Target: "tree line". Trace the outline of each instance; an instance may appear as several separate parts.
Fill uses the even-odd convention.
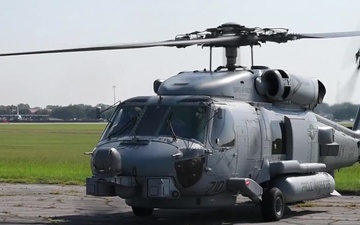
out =
[[[95,120],[99,120],[96,117],[96,108],[100,108],[100,110],[104,110],[110,106],[103,104],[99,104],[95,106],[88,105],[82,104],[77,104],[65,106],[49,105],[44,108],[37,107],[31,108],[29,104],[22,103],[17,105],[0,106],[0,115],[12,115],[17,114],[18,110],[20,115],[48,115],[47,119],[59,120],[63,120],[67,121],[74,120],[80,121],[84,120],[88,121]],[[110,118],[113,110],[107,110],[103,115],[104,118]]]
[[[319,114],[332,120],[337,121],[349,121],[355,119],[356,114],[358,110],[359,106],[348,102],[345,102],[345,103],[330,105],[326,103],[319,104],[315,109],[314,111]]]
[[[49,105],[44,108],[36,107],[32,108],[27,104],[22,103],[18,105],[10,105],[6,106],[0,105],[0,115],[9,115],[16,114],[18,109],[20,115],[28,114],[41,115],[47,115],[51,118],[63,120],[80,120],[96,120],[96,108],[101,108],[99,109],[104,110],[109,107],[109,105],[101,104],[94,106],[82,104],[77,104],[65,106]],[[345,103],[330,105],[326,103],[321,104],[316,107],[314,111],[319,114],[328,118],[332,120],[337,121],[351,120],[355,118],[356,113],[358,109],[358,105],[346,102]],[[107,110],[103,115],[104,118],[110,118],[113,110]]]

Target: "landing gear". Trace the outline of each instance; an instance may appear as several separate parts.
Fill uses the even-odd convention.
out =
[[[154,208],[138,207],[134,207],[133,205],[132,209],[133,213],[137,216],[142,217],[150,216],[153,212]]]
[[[262,213],[263,220],[268,222],[271,221],[277,221],[281,219],[283,217],[285,208],[284,198],[282,192],[278,188],[274,187],[265,192],[262,197],[262,201],[261,205]]]

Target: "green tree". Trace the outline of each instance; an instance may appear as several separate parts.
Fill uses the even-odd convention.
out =
[[[72,110],[67,107],[60,107],[53,109],[50,115],[51,117],[66,120],[70,120],[74,119],[74,114]]]
[[[19,113],[22,114],[30,114],[30,108],[29,104],[19,103],[21,104],[19,104],[16,106],[15,107],[16,111],[17,109],[16,110],[17,106],[19,109]]]
[[[331,107],[330,110],[334,116],[334,119],[341,120],[349,120],[355,118],[355,117],[357,110],[358,107],[356,105],[346,102],[347,103],[340,104],[336,104]]]
[[[329,109],[330,106],[326,103],[322,103],[322,104],[317,105],[315,109],[314,110],[315,113],[322,115],[322,114],[326,114]]]
[[[46,109],[39,108],[41,109],[39,109],[33,114],[40,115],[50,115],[51,113],[51,111],[45,108]]]
[[[12,114],[11,108],[7,106],[2,106],[4,105],[0,106],[0,114],[9,115],[7,114]]]

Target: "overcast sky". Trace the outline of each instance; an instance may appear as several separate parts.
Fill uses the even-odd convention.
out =
[[[311,0],[293,1],[287,0],[275,1],[209,0],[197,1],[191,0],[173,1],[165,0],[149,1],[131,0],[127,1],[57,0],[29,0],[25,1],[15,0],[0,0],[0,53],[23,51],[41,50],[141,42],[158,41],[172,39],[175,35],[218,26],[227,22],[235,22],[251,27],[284,27],[295,33],[306,33],[344,31],[360,30],[360,1],[352,0]],[[114,85],[116,100],[124,100],[132,96],[153,95],[152,85],[154,80],[160,78],[165,79],[181,71],[208,68],[209,64],[208,48],[190,47],[185,49],[167,48],[158,48],[79,53],[70,53],[6,57],[0,58],[0,105],[27,103],[31,106],[65,105],[82,103],[92,105],[99,103],[112,104],[114,96]],[[269,43],[255,49],[255,64],[284,69],[295,74],[307,77],[317,77],[325,84],[327,91],[325,102],[332,104],[344,100],[356,103],[360,102],[360,91],[353,73],[356,67],[354,54],[360,46],[360,38],[344,38],[324,40],[304,40],[283,44]],[[242,65],[249,66],[249,48],[242,48]],[[222,51],[216,50],[213,61],[216,66],[222,64]]]

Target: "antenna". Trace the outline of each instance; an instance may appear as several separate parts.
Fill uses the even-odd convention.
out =
[[[212,72],[212,46],[210,46],[210,64],[209,68],[210,66],[209,71]]]

